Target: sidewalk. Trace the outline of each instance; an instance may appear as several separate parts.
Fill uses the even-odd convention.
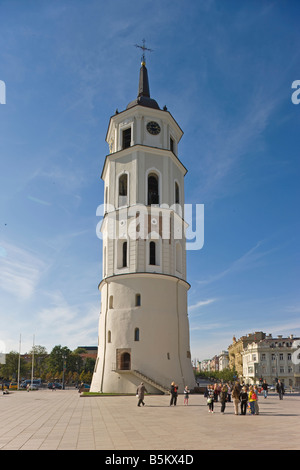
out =
[[[80,397],[77,391],[65,390],[40,390],[28,392],[17,391],[5,396],[0,395],[0,450],[7,450],[98,450],[199,450],[252,450],[256,449],[271,450],[300,450],[300,396],[295,394],[287,394],[281,402],[274,393],[266,399],[259,397],[260,415],[235,416],[232,403],[227,404],[224,416],[220,412],[220,403],[215,404],[215,414],[209,414],[204,395],[191,395],[188,406],[183,406],[183,396],[178,397],[177,407],[169,407],[169,395],[145,396],[145,407],[137,407],[137,398],[129,396]]]

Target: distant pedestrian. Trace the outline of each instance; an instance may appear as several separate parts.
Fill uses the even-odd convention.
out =
[[[189,397],[190,389],[189,391],[188,386],[186,386],[184,390],[184,405],[188,405]]]
[[[208,388],[207,402],[209,409],[208,411],[212,413],[214,412],[214,389],[212,385],[211,384]]]
[[[280,401],[281,400],[283,399],[284,389],[284,385],[279,378],[276,386],[276,390],[279,396]]]
[[[247,388],[248,387],[244,386],[240,394],[241,410],[241,415],[246,415],[247,406],[248,400],[248,395]]]
[[[232,396],[234,405],[234,409],[235,415],[238,415],[238,408],[240,401],[240,386],[239,382],[236,382],[233,388],[232,392]]]
[[[255,411],[255,415],[258,415],[259,413],[258,395],[258,388],[256,384],[253,388],[256,395],[256,401],[254,402],[255,406],[254,404]]]
[[[226,404],[227,398],[228,389],[226,385],[222,385],[224,386],[221,389],[220,395],[221,409],[221,413],[224,413],[225,411]]]
[[[227,386],[228,387],[227,394],[227,401],[230,402],[231,402],[231,396],[232,390],[230,382]]]
[[[28,383],[26,387],[28,393],[30,390],[30,384]]]
[[[174,383],[176,382],[172,382],[170,391],[171,395],[170,406],[174,405],[175,407],[177,403],[178,390],[178,386]]]
[[[263,394],[265,399],[267,398],[268,394],[268,385],[266,381],[266,379],[264,379],[262,385]]]
[[[147,390],[146,389],[143,382],[141,382],[141,384],[137,387],[137,391],[136,393],[139,399],[138,402],[137,406],[140,406],[142,403],[143,407],[145,405],[144,400],[144,395]]]
[[[250,407],[251,415],[255,415],[255,403],[257,399],[257,397],[254,389],[253,386],[250,386],[249,390],[249,394],[248,396]]]

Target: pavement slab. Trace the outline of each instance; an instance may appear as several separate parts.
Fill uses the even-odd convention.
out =
[[[205,398],[198,394],[191,394],[188,407],[183,404],[183,396],[178,397],[177,407],[169,407],[169,395],[145,395],[145,407],[137,407],[137,398],[133,396],[99,396],[81,397],[76,390],[60,390],[54,391],[41,389],[37,391],[16,391],[6,395],[0,395],[0,414],[1,418],[0,443],[0,450],[163,450],[300,450],[300,394],[286,394],[281,401],[276,394],[269,394],[268,398],[259,397],[260,415],[235,416],[232,403],[227,403],[224,415],[220,411],[220,404],[216,402],[213,414],[209,413]]]

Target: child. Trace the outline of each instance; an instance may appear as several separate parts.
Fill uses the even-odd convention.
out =
[[[255,415],[255,403],[257,399],[257,396],[254,390],[253,386],[250,386],[249,391],[249,402],[251,411],[251,415]]]
[[[190,390],[189,391],[188,386],[186,386],[184,390],[184,405],[188,405],[189,396]]]

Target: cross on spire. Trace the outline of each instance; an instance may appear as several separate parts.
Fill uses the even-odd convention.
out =
[[[137,44],[135,44],[135,47],[142,49],[143,53],[141,58],[142,64],[143,65],[145,65],[146,62],[145,57],[145,51],[153,52],[153,50],[149,48],[145,47],[145,39],[142,40],[143,45],[142,46]]]

